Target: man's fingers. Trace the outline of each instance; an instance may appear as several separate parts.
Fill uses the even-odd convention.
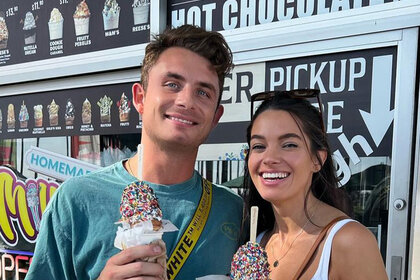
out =
[[[156,263],[150,263],[146,262],[136,261],[125,266],[121,276],[125,279],[127,278],[131,279],[135,279],[141,276],[141,279],[149,279],[148,277],[152,277],[150,279],[160,279],[164,272],[164,269],[160,264]]]
[[[123,250],[119,253],[110,259],[111,262],[116,265],[122,265],[130,263],[135,261],[139,259],[143,259],[147,257],[151,257],[159,255],[162,251],[161,247],[157,245],[141,245],[133,247]]]
[[[145,276],[147,277],[138,277],[126,279],[127,280],[161,280],[164,278],[158,277],[149,277]]]

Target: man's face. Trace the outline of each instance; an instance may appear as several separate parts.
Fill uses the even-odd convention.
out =
[[[210,131],[217,123],[223,113],[223,107],[217,104],[219,93],[218,77],[212,65],[206,58],[186,49],[178,47],[172,47],[162,53],[156,63],[149,72],[147,94],[139,84],[133,85],[134,102],[137,109],[142,115],[143,125],[143,136],[154,142],[165,146],[182,145],[183,147],[196,148],[205,141]]]

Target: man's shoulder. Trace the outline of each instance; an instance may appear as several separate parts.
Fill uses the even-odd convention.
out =
[[[118,162],[106,167],[104,167],[84,175],[70,178],[63,183],[59,189],[63,192],[73,192],[78,193],[79,191],[88,192],[89,190],[96,191],[96,188],[103,188],[109,185],[114,185],[119,183],[123,184],[125,183],[125,179],[123,174],[121,174],[123,169],[121,162]]]
[[[230,205],[234,205],[242,208],[243,202],[243,201],[242,197],[233,190],[225,186],[213,183],[212,182],[213,187],[213,191],[215,199],[217,199],[229,202]]]

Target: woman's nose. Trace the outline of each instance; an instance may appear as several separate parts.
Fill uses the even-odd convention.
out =
[[[277,153],[271,149],[267,149],[264,156],[262,162],[264,163],[262,164],[270,165],[279,164],[282,160],[281,156]]]

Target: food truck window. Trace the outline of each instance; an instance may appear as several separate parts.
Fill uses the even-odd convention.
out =
[[[140,139],[140,134],[123,134],[119,135],[87,135],[63,137],[50,137],[36,138],[14,139],[6,139],[0,140],[0,165],[11,167],[24,178],[31,178],[46,177],[49,179],[55,179],[32,171],[25,160],[25,155],[31,147],[36,147],[49,152],[76,159],[102,167],[108,166],[123,159],[131,157],[136,152]]]

